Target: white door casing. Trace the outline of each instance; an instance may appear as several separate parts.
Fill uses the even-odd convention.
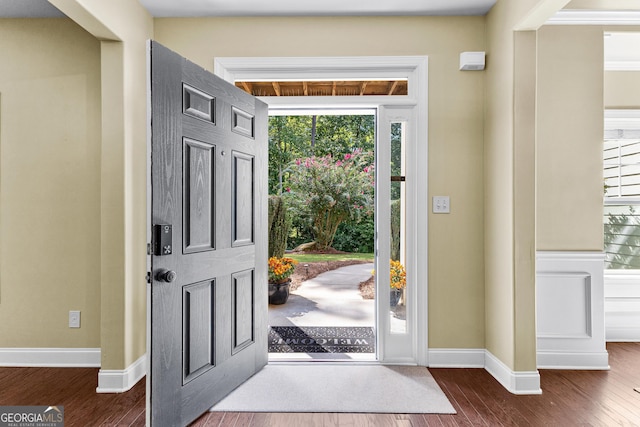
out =
[[[413,221],[407,244],[412,253],[410,270],[406,274],[414,281],[415,291],[411,304],[415,304],[412,320],[411,342],[401,346],[402,354],[388,349],[399,337],[388,338],[379,334],[380,361],[392,363],[415,363],[422,366],[428,366],[428,216],[429,205],[428,184],[428,91],[428,58],[424,56],[395,56],[391,57],[299,57],[215,58],[213,73],[232,83],[236,81],[311,80],[361,80],[408,79],[408,96],[260,97],[271,108],[283,109],[361,108],[377,108],[381,117],[386,114],[388,118],[408,120],[413,145],[407,172],[413,183],[407,195],[407,218]],[[378,321],[377,330],[387,331],[388,327]],[[388,292],[386,297],[388,307]]]

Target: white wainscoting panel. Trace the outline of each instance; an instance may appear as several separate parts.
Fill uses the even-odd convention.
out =
[[[605,319],[606,341],[627,342],[640,342],[640,271],[636,270],[606,270],[604,277],[605,309]]]
[[[600,252],[538,252],[536,266],[537,361],[538,368],[555,369],[609,369],[605,340],[604,291],[604,254]]]

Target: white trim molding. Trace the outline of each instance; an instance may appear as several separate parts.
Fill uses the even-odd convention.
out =
[[[537,366],[541,369],[609,369],[605,338],[604,297],[604,252],[564,252],[538,252],[536,258],[536,315],[537,337]]]
[[[640,109],[630,109],[626,110],[618,109],[606,109],[604,112],[604,125],[605,130],[636,130],[640,129]]]
[[[549,25],[600,25],[604,26],[623,25],[635,26],[640,25],[640,11],[588,10],[578,10],[564,9],[559,11],[544,24]]]
[[[429,368],[483,368],[490,374],[506,389],[513,394],[522,395],[537,395],[542,393],[540,386],[540,376],[538,371],[513,371],[489,351],[485,349],[441,349],[429,349]]]
[[[237,81],[336,80],[355,80],[406,79],[408,83],[408,94],[404,96],[365,96],[313,97],[292,96],[282,97],[258,97],[269,105],[269,109],[312,108],[378,108],[382,106],[413,107],[416,120],[416,155],[414,161],[419,165],[428,165],[428,56],[355,56],[349,57],[222,57],[214,58],[214,73],[225,80],[233,83]],[[427,366],[429,362],[428,335],[428,263],[417,263],[415,270],[415,283],[420,283],[415,296],[417,323],[414,340],[416,363],[421,366]],[[415,259],[428,259],[428,216],[422,215],[417,222],[414,239]],[[417,214],[429,211],[428,182],[428,171],[426,167],[416,169],[416,182],[420,183],[416,191],[415,204]]]
[[[499,382],[509,391],[514,394],[521,395],[534,395],[543,393],[540,387],[540,376],[538,371],[513,371],[500,360],[487,350],[485,354],[485,369]]]
[[[617,342],[640,342],[640,270],[605,270],[604,281],[605,305],[605,319],[606,341]]]
[[[444,348],[440,348],[436,349],[429,349],[429,368],[485,368],[485,349],[466,349]]]
[[[121,393],[129,390],[141,379],[146,375],[146,353],[124,370],[105,370],[101,369],[98,374],[98,386],[96,390],[97,393]]]
[[[101,352],[100,348],[0,348],[0,366],[5,367],[101,367]]]

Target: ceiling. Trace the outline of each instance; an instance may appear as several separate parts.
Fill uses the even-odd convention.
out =
[[[190,17],[213,16],[344,16],[437,15],[485,15],[497,0],[325,0],[273,0],[269,1],[259,0],[138,0],[155,17]],[[47,17],[64,16],[46,0],[0,0],[0,17]]]
[[[258,0],[140,0],[141,4],[155,17],[218,16],[324,16],[357,15],[484,15],[495,4],[496,0],[344,0],[274,0],[268,1]]]
[[[0,17],[7,18],[27,18],[32,17],[37,18],[60,17],[64,16],[61,12],[47,1],[45,0],[0,0]]]

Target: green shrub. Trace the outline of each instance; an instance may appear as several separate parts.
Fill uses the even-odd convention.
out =
[[[268,220],[269,242],[269,257],[283,257],[286,249],[287,239],[291,225],[290,215],[288,214],[286,204],[284,200],[281,196],[271,195],[268,200]]]
[[[400,207],[401,199],[391,200],[390,213],[391,222],[390,249],[390,258],[393,260],[400,261],[400,244],[401,240],[400,237],[401,229],[400,231],[401,223],[401,211]]]
[[[372,215],[359,222],[347,221],[342,223],[338,228],[337,232],[334,238],[333,247],[338,250],[346,252],[357,253],[374,253],[374,245],[375,225]]]

